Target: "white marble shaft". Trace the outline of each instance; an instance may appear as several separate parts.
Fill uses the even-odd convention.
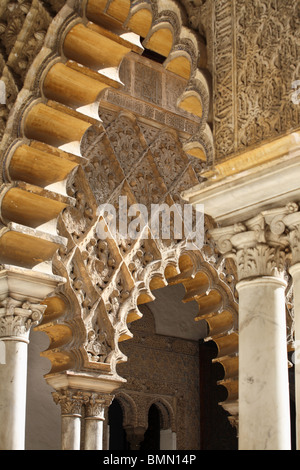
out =
[[[262,276],[254,279],[241,281],[237,285],[239,296],[239,434],[239,450],[289,450],[291,446],[289,401],[288,368],[286,340],[285,297],[286,282],[280,278],[268,276]]]
[[[300,450],[300,262],[290,267],[290,272],[293,278],[294,311],[295,333],[295,350],[293,354],[293,359],[295,370],[295,392],[296,414],[296,440],[297,450]]]
[[[27,371],[27,354],[28,344],[24,342],[5,340],[6,359],[6,363],[0,365],[0,450],[23,450],[25,445],[25,421],[26,399]]]
[[[85,419],[85,450],[103,450],[103,431],[104,417],[102,419],[95,417],[89,417]]]
[[[5,360],[0,362],[0,450],[23,450],[25,446],[26,391],[27,387],[27,363],[29,336],[30,330],[41,321],[46,305],[39,304],[48,294],[52,292],[62,278],[13,266],[4,265],[0,271],[0,339],[5,351]]]
[[[81,428],[81,416],[73,415],[74,416],[62,416],[61,426],[62,438],[61,442],[62,450],[80,450]]]

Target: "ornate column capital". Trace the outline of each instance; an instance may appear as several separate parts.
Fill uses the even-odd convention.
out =
[[[290,258],[291,242],[291,234],[287,223],[299,219],[300,225],[300,216],[295,217],[298,207],[295,203],[291,203],[284,207],[261,212],[260,214],[246,221],[240,223],[225,227],[214,229],[209,232],[215,242],[220,253],[235,260],[239,280],[261,276],[272,276],[282,278],[285,272],[287,262]]]
[[[72,417],[76,416],[81,417],[82,413],[82,407],[84,399],[82,392],[75,390],[67,389],[63,389],[65,390],[60,390],[52,393],[53,398],[55,403],[61,405],[61,415],[64,416],[72,416]]]
[[[104,421],[104,412],[106,408],[110,406],[114,397],[114,396],[108,394],[104,394],[92,392],[83,392],[83,398],[85,406],[86,414],[86,418],[102,420]]]
[[[7,297],[0,301],[0,337],[2,340],[7,339],[29,342],[29,333],[31,328],[36,326],[41,320],[46,307],[46,305],[24,301],[17,300],[11,297]]]

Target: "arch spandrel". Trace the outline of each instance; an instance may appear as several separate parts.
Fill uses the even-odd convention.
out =
[[[67,2],[50,25],[44,44],[28,72],[26,83],[10,115],[1,147],[5,154],[6,182],[15,185],[14,178],[36,185],[36,190],[23,185],[28,200],[37,192],[41,198],[39,207],[46,217],[33,230],[29,220],[10,221],[13,191],[6,185],[6,206],[2,205],[2,216],[5,227],[0,235],[0,253],[6,252],[9,261],[24,267],[37,269],[42,264],[47,264],[65,280],[52,297],[55,304],[57,297],[66,298],[73,308],[56,310],[55,320],[46,314],[41,326],[53,340],[46,355],[52,362],[52,373],[69,369],[88,372],[97,376],[123,382],[117,371],[117,364],[125,360],[118,343],[131,337],[127,322],[140,317],[138,305],[153,299],[152,289],[176,282],[183,283],[190,298],[197,299],[200,317],[203,310],[208,317],[221,315],[223,307],[233,315],[235,324],[235,302],[228,284],[219,279],[218,270],[212,267],[211,260],[199,252],[187,252],[184,240],[137,239],[132,241],[112,237],[103,244],[97,233],[99,203],[117,201],[119,195],[126,195],[131,203],[165,202],[170,205],[180,201],[181,188],[197,184],[199,160],[192,159],[193,149],[211,162],[213,158],[212,138],[207,126],[199,125],[199,114],[193,117],[191,111],[201,102],[201,118],[208,116],[209,86],[205,86],[205,78],[197,72],[197,58],[203,47],[185,25],[185,19],[176,1],[160,2],[133,2],[125,16],[122,0],[107,1],[89,0],[82,11],[82,2]],[[185,76],[187,91],[180,103],[198,129],[197,133],[185,131],[184,144],[174,123],[182,111],[173,112],[173,121],[161,123],[159,119],[164,109],[162,103],[150,120],[130,109],[130,115],[124,113],[126,100],[119,106],[102,99],[108,85],[119,94],[122,86],[118,73],[123,59],[128,53],[138,54],[136,42],[128,41],[128,25],[140,36],[141,17],[153,18],[144,45],[155,44],[154,51],[165,55],[154,38],[168,30],[170,46],[164,65],[172,77],[176,76],[178,60],[188,60],[190,70]],[[65,187],[68,204],[63,211],[55,215],[57,231],[54,235],[49,227],[54,215],[45,202],[54,205],[60,185]],[[99,103],[112,115],[107,125],[90,113]],[[52,162],[49,171],[39,178],[39,165],[30,165],[30,158]],[[205,266],[211,291],[204,290],[196,274]],[[117,51],[113,62],[98,50],[96,56],[91,51],[109,43],[110,55]],[[13,255],[18,245],[26,247],[27,258],[16,259]],[[147,127],[156,126],[155,138],[149,143],[150,133],[144,134]],[[170,158],[172,173],[164,171]],[[127,138],[120,139],[120,134],[127,128]],[[194,279],[192,292],[187,282]],[[56,164],[62,169],[58,172],[52,171]],[[129,150],[132,162],[125,158]],[[50,186],[46,197],[42,190]],[[50,296],[47,302],[50,309],[52,301]],[[196,94],[197,80],[201,85]],[[14,122],[22,122],[17,129]],[[125,125],[118,130],[120,122]],[[183,51],[180,57],[180,43]],[[191,96],[198,98],[191,102]]]

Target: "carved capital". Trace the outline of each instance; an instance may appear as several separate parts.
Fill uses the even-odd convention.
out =
[[[237,250],[236,253],[228,256],[235,260],[237,268],[239,280],[255,277],[266,276],[283,277],[286,263],[286,252],[279,247],[275,247],[265,244],[258,244],[255,246]]]
[[[86,413],[86,418],[93,419],[104,420],[104,412],[107,407],[109,407],[114,397],[108,394],[102,394],[91,392],[84,392],[83,395]]]
[[[291,247],[291,234],[287,225],[287,220],[294,219],[295,213],[298,209],[297,204],[291,203],[285,207],[262,212],[257,216],[242,223],[227,227],[210,230],[210,234],[216,243],[217,248],[224,257],[235,259],[239,280],[260,276],[268,276],[283,277],[285,270]]]
[[[41,320],[46,307],[46,305],[37,304],[26,301],[15,300],[13,297],[7,297],[0,302],[0,337],[5,338],[16,339],[22,341],[28,342],[29,333],[31,328],[37,326]]]
[[[53,398],[56,404],[59,404],[61,407],[61,412],[62,416],[81,416],[82,412],[82,405],[84,400],[81,392],[76,390],[72,390],[66,389],[68,390],[62,390],[52,393]]]

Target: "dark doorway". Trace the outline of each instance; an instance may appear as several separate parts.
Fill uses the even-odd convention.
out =
[[[154,405],[152,405],[149,410],[148,417],[148,428],[145,434],[144,440],[141,444],[140,450],[146,451],[151,450],[160,450],[160,414],[158,408]]]
[[[123,428],[123,414],[121,406],[117,400],[113,400],[112,404],[110,405],[108,414],[109,434],[109,450],[128,450],[129,448],[126,438],[126,434]]]

